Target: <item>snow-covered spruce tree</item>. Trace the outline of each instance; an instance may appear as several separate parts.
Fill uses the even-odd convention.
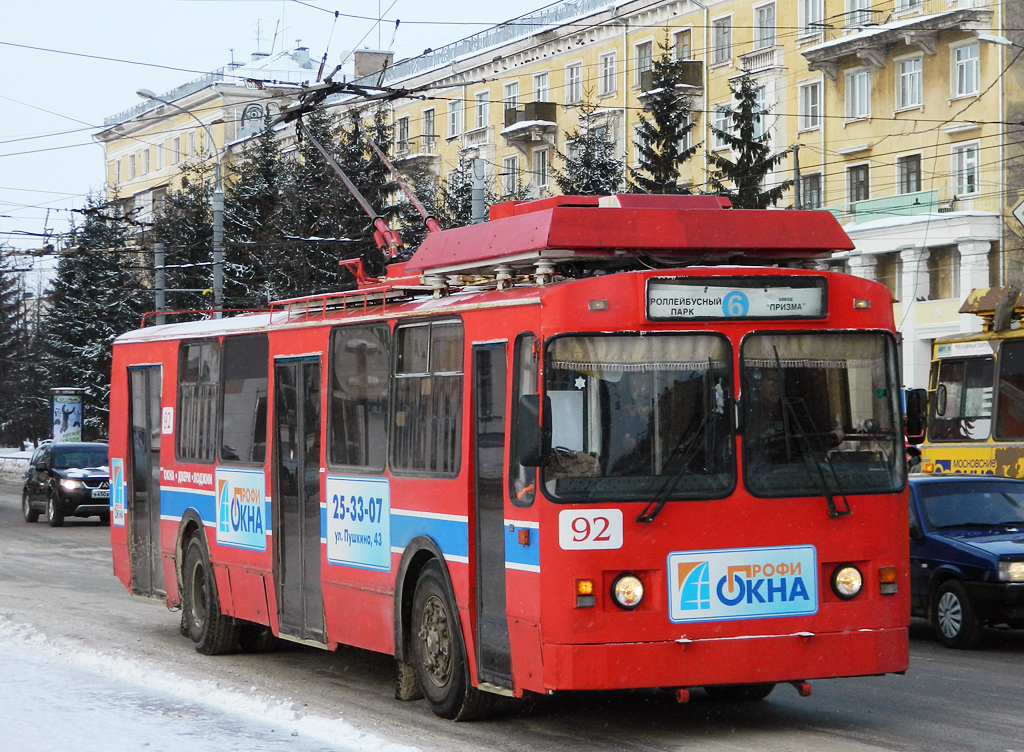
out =
[[[556,184],[563,195],[588,195],[592,196],[611,195],[619,192],[623,184],[624,160],[616,156],[616,144],[609,136],[607,128],[599,127],[595,122],[596,106],[592,102],[588,91],[584,101],[580,106],[580,118],[578,126],[564,134],[566,143],[573,147],[565,154],[556,151],[556,157],[564,162],[563,169],[552,169]]]
[[[629,169],[632,192],[655,194],[689,194],[689,189],[679,186],[680,166],[694,154],[697,148],[696,144],[687,145],[694,123],[691,116],[691,99],[680,92],[678,87],[682,80],[681,67],[683,62],[672,59],[672,49],[667,40],[659,44],[661,54],[652,61],[652,87],[646,94],[647,98],[644,109],[651,116],[639,115],[635,138],[639,155],[638,167]]]
[[[43,393],[39,372],[34,363],[34,332],[30,329],[22,302],[23,282],[10,258],[0,246],[0,446],[20,446],[22,440],[48,436],[47,400]]]
[[[737,105],[729,113],[730,130],[720,130],[712,125],[712,132],[731,147],[733,159],[728,158],[721,152],[708,151],[708,160],[712,170],[709,176],[710,187],[718,194],[729,197],[736,208],[763,209],[776,204],[792,184],[792,180],[784,180],[770,188],[764,189],[765,179],[773,169],[783,162],[788,152],[772,153],[769,130],[764,126],[769,110],[762,110],[757,100],[758,88],[746,73],[730,84]]]
[[[224,303],[227,308],[264,308],[276,295],[269,282],[270,270],[281,250],[280,218],[284,177],[284,168],[280,156],[280,144],[268,117],[260,133],[244,145],[238,160],[229,167],[225,190],[224,233]]]
[[[84,389],[84,414],[83,437],[86,441],[107,436],[112,342],[119,334],[139,326],[141,313],[152,306],[152,300],[145,300],[135,270],[138,254],[128,248],[133,242],[134,229],[130,222],[93,196],[88,200],[84,225],[75,233],[73,249],[61,255],[49,292],[50,308],[45,319],[41,363],[47,389],[54,387],[76,387]]]
[[[213,295],[204,295],[203,290],[212,290],[213,280],[212,253],[212,186],[209,166],[202,164],[190,164],[183,167],[180,189],[168,193],[163,206],[155,212],[149,238],[151,243],[164,243],[166,289],[196,290],[192,292],[166,293],[167,310],[203,310],[213,307]]]

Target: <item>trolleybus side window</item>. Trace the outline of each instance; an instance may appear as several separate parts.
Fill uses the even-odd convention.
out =
[[[756,495],[773,498],[806,495],[891,492],[903,487],[904,443],[899,408],[895,348],[891,337],[878,333],[817,332],[775,333],[748,335],[741,347],[742,445],[746,486]]]
[[[249,335],[225,338],[222,345],[223,365],[221,460],[228,462],[238,462],[252,464],[263,464],[266,454],[267,426],[268,353],[268,339],[266,335]]]
[[[393,424],[391,439],[391,465],[393,470],[454,476],[459,472],[462,445],[461,439],[463,335],[462,323],[457,321],[432,321],[401,326],[396,329],[396,347],[394,389]]]
[[[999,365],[999,383],[997,401],[997,417],[996,436],[1000,439],[1024,439],[1024,341],[1006,340],[1001,345]]]
[[[566,336],[552,339],[547,349],[546,396],[550,407],[552,456],[543,473],[546,493],[557,500],[652,500],[721,498],[731,491],[735,483],[731,397],[731,355],[727,339],[716,335],[690,334],[682,335]]]
[[[534,334],[520,334],[515,343],[513,359],[512,408],[515,413],[511,425],[517,425],[516,415],[520,407],[520,398],[524,395],[537,393],[538,364],[535,350],[536,338]],[[512,503],[517,506],[530,506],[535,499],[536,467],[525,467],[513,458],[510,475]],[[515,458],[519,454],[516,444],[517,434],[513,430],[510,457]]]
[[[214,462],[218,431],[217,409],[220,401],[219,346],[216,341],[182,343],[179,351],[177,453],[179,460]]]
[[[383,470],[386,459],[387,436],[390,333],[387,324],[343,327],[334,330],[331,337],[330,392],[328,407],[328,459],[331,464],[364,468],[377,471]]]
[[[929,440],[936,441],[986,440],[990,435],[993,397],[994,361],[990,356],[985,358],[948,359],[940,360],[936,382],[935,397],[928,426]]]

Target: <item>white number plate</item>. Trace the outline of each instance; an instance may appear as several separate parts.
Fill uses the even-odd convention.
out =
[[[109,489],[93,489],[91,495],[92,499],[109,499]]]
[[[567,509],[559,513],[559,545],[564,550],[617,549],[622,548],[623,538],[623,519],[621,509],[593,509],[585,510]]]

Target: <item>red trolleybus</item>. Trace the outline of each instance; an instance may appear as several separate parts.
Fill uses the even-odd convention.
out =
[[[267,312],[208,321],[152,326],[120,336],[115,345],[111,410],[112,541],[115,572],[133,595],[179,608],[196,649],[209,654],[242,649],[272,635],[329,649],[348,644],[396,656],[401,699],[425,696],[435,714],[456,720],[482,716],[494,695],[643,687],[671,688],[683,702],[695,686],[729,697],[760,698],[782,681],[807,694],[811,679],[903,672],[907,667],[908,573],[904,451],[891,298],[882,284],[798,266],[852,244],[828,212],[736,211],[715,197],[557,198],[495,207],[489,223],[432,233],[412,257],[355,290],[277,303]]]

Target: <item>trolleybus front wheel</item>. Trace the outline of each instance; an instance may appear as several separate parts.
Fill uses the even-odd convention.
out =
[[[200,530],[189,541],[184,558],[182,603],[188,634],[196,650],[201,654],[214,655],[227,653],[236,649],[238,642],[238,626],[233,618],[223,615],[219,608],[213,572],[202,534]]]
[[[460,721],[484,718],[493,703],[491,695],[471,686],[465,648],[458,619],[458,613],[439,566],[436,562],[431,562],[424,569],[417,584],[414,597],[411,625],[414,663],[419,682],[433,712],[439,717]]]

